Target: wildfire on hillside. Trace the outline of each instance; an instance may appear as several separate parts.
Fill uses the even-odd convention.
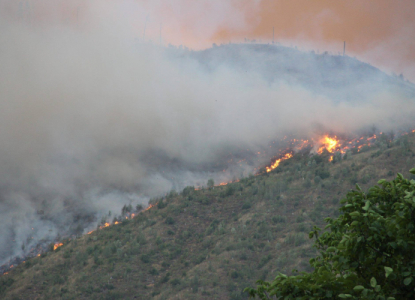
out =
[[[112,226],[112,225],[116,225],[120,224],[120,221],[115,221],[113,224],[106,222],[102,225],[97,228],[100,229],[101,229]],[[130,215],[125,216],[125,218],[126,220],[135,218],[136,216],[136,214],[135,213],[131,213]],[[152,204],[151,204],[143,211],[146,211],[150,209],[155,206]],[[92,230],[86,233],[88,234],[89,235],[95,232],[97,230]]]
[[[341,155],[345,155],[347,151],[353,151],[358,152],[362,151],[362,148],[371,146],[381,137],[390,143],[393,139],[393,137],[388,136],[381,132],[378,134],[373,134],[369,136],[363,136],[351,139],[343,139],[339,138],[335,135],[325,134],[319,138],[310,140],[300,139],[287,140],[285,136],[283,140],[288,142],[288,147],[280,152],[279,158],[274,161],[270,166],[266,167],[266,171],[270,172],[278,167],[282,161],[292,158],[294,153],[296,153],[305,149],[309,149],[314,148],[319,155],[326,151],[331,154],[328,159],[329,162],[333,162],[335,153],[341,153]],[[402,134],[405,135],[409,132],[415,133],[415,130],[411,130]]]
[[[60,243],[55,243],[53,249],[54,250],[58,249],[59,247],[63,246],[63,243],[59,242]]]
[[[286,137],[283,139],[287,146],[286,148],[281,150],[275,161],[265,168],[267,173],[276,169],[283,161],[291,159],[295,153],[302,153],[307,155],[312,153],[321,154],[326,151],[331,154],[327,157],[329,162],[333,162],[336,153],[344,155],[349,151],[356,153],[367,147],[371,146],[380,139],[384,142],[389,143],[393,141],[393,134],[389,135],[379,132],[381,133],[358,137],[350,139],[330,134],[323,134],[320,138],[312,139],[290,139]],[[30,255],[25,257],[38,257],[46,250],[39,248],[35,249],[33,248]],[[115,225],[120,224],[122,221],[115,220],[112,224],[107,222],[97,228],[98,230]],[[53,246],[53,251],[64,245],[62,242],[56,242]],[[238,179],[227,182],[222,182],[216,186],[222,186],[239,181]],[[133,213],[125,216],[125,219],[133,219],[137,215]],[[149,206],[142,211],[147,211],[157,205],[157,203],[149,204]],[[410,133],[415,133],[415,129],[401,134],[402,135],[406,135]],[[87,233],[88,235],[93,233],[97,230],[92,230]],[[14,265],[11,264],[8,268],[8,270],[12,269]],[[3,275],[8,274],[8,272],[4,272]],[[260,173],[255,174],[259,175]]]
[[[266,170],[267,172],[271,172],[273,170],[278,167],[282,160],[283,161],[293,157],[293,154],[291,153],[286,153],[284,156],[276,160],[271,166],[267,167],[266,166]]]
[[[106,222],[105,224],[99,227],[101,229],[107,227],[111,226],[110,225],[110,223]]]
[[[144,210],[147,211],[154,207],[156,205],[153,204],[151,204]]]
[[[323,153],[324,150],[326,150],[331,153],[335,152],[341,145],[340,141],[338,140],[336,136],[332,137],[325,135],[324,137],[320,139],[318,143],[322,146],[319,146],[317,153],[318,152],[319,154]]]

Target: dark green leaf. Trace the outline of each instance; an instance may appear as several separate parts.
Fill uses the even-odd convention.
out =
[[[389,267],[384,267],[385,273],[385,277],[387,278],[393,271],[393,269]]]
[[[372,286],[374,289],[377,284],[377,282],[375,278],[373,276],[370,281],[371,288]]]
[[[405,277],[404,283],[405,285],[409,285],[412,281],[413,278],[411,277],[407,277],[406,279]]]
[[[354,287],[353,290],[357,292],[359,292],[365,289],[364,288],[362,285],[358,285]]]

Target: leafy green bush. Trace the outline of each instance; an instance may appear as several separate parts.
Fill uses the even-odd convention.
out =
[[[306,235],[302,232],[295,234],[294,246],[295,245],[297,247],[302,245],[307,242]]]
[[[184,188],[182,194],[184,197],[188,196],[195,191],[195,188],[192,186],[188,186]]]
[[[166,207],[167,205],[167,203],[162,200],[160,200],[157,205],[158,210],[159,209],[162,209]]]
[[[330,177],[330,172],[328,170],[324,169],[318,169],[317,171],[316,169],[315,175],[320,177],[320,178],[324,180],[325,179]]]
[[[212,188],[214,185],[214,180],[213,179],[209,179],[207,183],[208,188]]]
[[[309,188],[312,186],[311,180],[307,178],[304,182],[303,185],[303,187],[308,189]]]
[[[157,269],[153,268],[148,272],[152,275],[155,276],[159,274],[159,271]]]
[[[170,216],[166,218],[166,224],[170,225],[174,225],[175,223],[174,219]]]
[[[320,155],[315,155],[313,158],[316,163],[319,164],[323,162],[323,157]]]
[[[200,195],[202,196],[199,196],[196,200],[200,203],[204,205],[209,205],[210,203],[210,202],[209,198],[205,195]]]
[[[235,191],[235,188],[233,184],[228,184],[225,189],[224,194],[223,192],[222,197],[227,197],[233,195]]]
[[[415,298],[415,261],[413,257],[413,251],[415,244],[415,181],[405,179],[400,173],[394,181],[379,180],[379,185],[371,188],[366,195],[357,185],[357,190],[349,192],[341,202],[343,206],[339,210],[343,213],[336,219],[326,218],[328,230],[319,236],[320,229],[315,226],[309,237],[316,237],[315,246],[320,252],[318,256],[310,260],[310,265],[314,270],[309,273],[303,272],[298,275],[290,276],[280,274],[271,282],[258,281],[257,289],[249,288],[244,289],[252,298],[257,296],[261,299],[269,299],[273,296],[277,299],[357,299],[402,300]],[[411,169],[410,173],[415,174],[415,169]]]
[[[264,266],[272,259],[272,255],[270,254],[262,258],[261,259],[258,265],[258,269],[260,269]]]
[[[366,152],[370,150],[370,147],[367,145],[365,145],[359,149],[360,154],[361,153]]]
[[[305,221],[305,217],[302,215],[298,215],[296,218],[296,222],[299,223],[301,223]]]
[[[198,276],[196,276],[192,279],[191,284],[191,288],[193,293],[197,293],[198,292],[199,284],[200,284]]]
[[[298,232],[304,232],[308,229],[307,228],[305,223],[301,223],[297,225],[296,230]]]
[[[161,278],[160,283],[167,283],[170,279],[170,273],[168,273],[170,272],[166,273],[166,275]]]
[[[242,209],[245,209],[243,210],[251,208],[251,202],[247,201],[244,201],[243,206],[242,204]]]
[[[142,254],[140,258],[142,262],[147,263],[151,262],[150,261],[150,255],[148,254]]]
[[[272,221],[276,224],[280,223],[284,223],[286,222],[286,218],[285,216],[281,216],[277,215],[273,217],[272,216]]]
[[[2,277],[1,279],[0,277],[0,295],[4,293],[7,288],[9,287],[14,283],[14,279],[5,277],[7,278]]]
[[[176,279],[172,279],[170,282],[171,285],[176,286],[180,284],[181,282],[182,281],[178,278],[174,278]]]

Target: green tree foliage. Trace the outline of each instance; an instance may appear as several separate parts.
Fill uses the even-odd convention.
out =
[[[184,188],[182,193],[184,197],[191,195],[195,190],[196,189],[192,186],[188,186]]]
[[[370,188],[366,195],[357,184],[357,190],[349,192],[342,201],[341,214],[337,219],[327,218],[327,231],[319,235],[320,229],[316,228],[310,233],[310,238],[316,237],[315,246],[321,253],[316,257],[311,259],[310,263],[314,271],[291,276],[280,274],[271,282],[258,281],[257,289],[249,288],[244,289],[252,298],[269,299],[274,298],[279,299],[376,299],[380,300],[407,299],[415,299],[415,258],[414,254],[415,244],[415,180],[407,180],[400,173],[393,181],[380,180],[377,186]],[[415,174],[415,169],[411,169],[410,173]]]
[[[207,183],[208,188],[212,188],[214,185],[214,180],[213,179],[209,179]]]
[[[133,209],[131,204],[127,205],[129,206],[125,205],[123,206],[121,211],[121,215],[124,216],[128,213],[131,213]]]
[[[10,278],[2,278],[4,277],[0,278],[0,295],[2,295],[8,287],[10,287],[14,282],[14,280]]]

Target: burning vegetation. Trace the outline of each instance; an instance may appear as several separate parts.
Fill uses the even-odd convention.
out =
[[[14,264],[15,268],[5,270],[3,281],[16,280],[4,295],[11,297],[19,293],[20,298],[29,299],[48,294],[55,285],[80,299],[91,299],[91,293],[87,293],[89,286],[104,287],[94,293],[97,299],[104,297],[113,290],[126,292],[119,297],[126,299],[138,295],[151,299],[153,294],[170,295],[172,290],[178,295],[183,291],[196,287],[203,282],[203,289],[218,299],[230,298],[227,287],[232,283],[241,287],[246,286],[246,278],[255,278],[261,275],[264,269],[288,270],[298,267],[307,272],[309,256],[315,252],[309,243],[307,230],[314,225],[320,227],[325,217],[336,216],[341,194],[357,183],[365,189],[384,177],[392,177],[395,172],[414,162],[415,154],[415,135],[411,134],[407,137],[398,135],[389,146],[384,144],[391,141],[391,135],[376,134],[349,140],[340,135],[326,135],[337,143],[335,147],[318,151],[326,140],[325,135],[315,139],[290,141],[290,152],[283,152],[279,158],[290,157],[269,173],[264,171],[256,176],[241,178],[240,182],[214,187],[213,180],[198,192],[190,185],[181,192],[152,199],[149,206],[151,213],[138,213],[126,207],[116,221],[102,220],[91,236],[84,236],[75,241],[61,240],[62,246],[37,258]],[[223,265],[223,255],[228,253],[231,248],[236,259],[228,265]],[[208,282],[210,274],[205,276],[206,264],[210,262],[217,282]],[[199,281],[182,274],[188,273],[199,270]],[[196,299],[204,299],[200,292],[189,294]],[[243,262],[247,260],[262,268],[253,268]],[[50,297],[60,299],[61,289]],[[130,285],[136,282],[141,284],[135,291]],[[127,268],[134,281],[125,276]],[[277,259],[298,255],[294,259]],[[226,273],[229,269],[234,270],[231,276]],[[116,222],[124,222],[119,226],[113,226]],[[125,221],[137,216],[132,222]],[[333,156],[333,163],[327,162]],[[245,224],[239,227],[243,219]],[[108,281],[112,290],[108,290]],[[67,278],[60,274],[68,274]]]
[[[289,159],[293,157],[293,154],[291,153],[286,153],[284,156],[276,160],[271,166],[267,167],[266,166],[266,171],[269,172],[270,172],[279,166],[279,165],[281,161]]]
[[[32,248],[26,256],[20,257],[16,257],[8,263],[0,266],[0,274],[7,275],[9,270],[13,268],[16,265],[23,263],[28,259],[34,257],[40,257],[42,254],[51,249],[55,251],[64,245],[64,242],[58,241],[48,246],[43,244],[39,244],[36,248]],[[122,215],[119,220],[114,218],[114,220],[112,223],[108,222],[104,222],[94,230],[88,231],[87,236],[93,233],[97,230],[103,229],[111,226],[120,224],[124,219],[127,220],[135,218],[138,214],[138,213],[143,211],[147,211],[154,207],[157,203],[153,204],[150,204],[146,209],[142,210],[137,205],[137,212],[132,214],[131,209],[133,208],[127,208],[127,206],[123,206]]]
[[[341,195],[357,183],[364,189],[372,186],[381,178],[391,178],[398,171],[415,162],[415,135],[397,136],[390,145],[391,135],[376,134],[376,140],[370,136],[355,139],[356,144],[337,134],[336,147],[318,152],[322,144],[316,144],[325,137],[311,139],[306,143],[298,140],[294,143],[308,146],[296,151],[282,153],[281,157],[291,153],[292,157],[284,161],[272,172],[241,178],[240,182],[214,188],[212,180],[208,187],[197,191],[192,186],[186,187],[182,192],[151,199],[151,213],[139,213],[132,223],[124,220],[132,217],[128,207],[123,210],[125,214],[116,218],[124,225],[114,226],[114,221],[102,221],[91,236],[84,236],[75,241],[62,240],[63,246],[42,256],[14,266],[2,280],[15,280],[14,284],[5,291],[5,299],[12,299],[14,293],[25,300],[45,295],[55,298],[61,298],[63,288],[78,299],[104,298],[114,290],[124,292],[119,297],[123,299],[132,298],[137,295],[150,299],[154,294],[180,296],[185,291],[202,287],[209,293],[211,298],[225,299],[232,298],[228,286],[233,283],[240,290],[247,284],[245,279],[261,277],[264,269],[274,270],[291,270],[296,267],[308,272],[308,259],[315,251],[309,241],[307,231],[314,226],[321,227],[325,225],[324,218],[338,216]],[[223,257],[231,251],[235,259],[228,264],[223,264]],[[188,298],[205,299],[200,289],[198,293],[188,293]],[[185,275],[195,270],[199,273],[199,281]],[[90,286],[103,287],[93,293],[86,293]],[[205,273],[208,263],[212,264],[212,272]],[[50,290],[59,284],[59,289],[52,295]],[[346,145],[350,148],[343,156],[341,151]],[[208,281],[213,272],[217,281]],[[227,273],[229,268],[233,273],[230,277]],[[333,156],[333,163],[327,161]],[[132,288],[138,282],[140,287]],[[328,135],[331,139],[336,135]],[[252,265],[246,264],[247,259]]]
[[[64,245],[63,244],[62,242],[57,242],[59,243],[55,243],[53,247],[53,249],[54,251],[60,247]]]
[[[270,172],[278,167],[280,163],[293,157],[295,153],[303,151],[308,152],[312,155],[315,154],[329,153],[328,161],[333,163],[334,157],[338,152],[342,157],[349,151],[353,153],[357,153],[362,151],[362,149],[370,147],[375,144],[379,139],[389,144],[394,141],[395,134],[392,132],[388,134],[381,132],[377,134],[371,134],[349,139],[351,138],[340,138],[336,135],[325,134],[321,137],[309,140],[307,139],[292,139],[287,141],[288,147],[280,151],[280,153],[270,166],[265,167],[266,172]],[[399,134],[402,136],[409,134],[407,132],[403,132]],[[415,133],[415,129],[408,132]],[[288,140],[285,136],[283,140]]]
[[[415,129],[395,135],[394,133],[386,134],[382,132],[375,134],[370,134],[353,138],[346,138],[331,134],[325,134],[320,137],[313,139],[289,139],[285,136],[283,140],[288,146],[280,151],[280,152],[270,165],[265,167],[266,174],[271,172],[279,167],[283,162],[293,158],[296,154],[301,153],[304,155],[326,155],[328,162],[335,162],[335,156],[343,157],[349,152],[355,154],[364,151],[379,142],[389,144],[393,142],[396,137],[407,135],[408,132],[415,133]],[[124,220],[134,219],[138,213],[149,210],[156,206],[160,206],[158,202],[151,202],[146,209],[137,209],[137,213],[132,213],[132,208],[125,206],[122,210],[122,214],[119,218],[115,218],[112,222],[105,221],[94,230],[87,232],[88,236],[98,230],[103,229],[111,226],[120,224]],[[30,253],[22,257],[18,257],[8,263],[0,267],[0,274],[6,274],[15,265],[19,264],[31,257],[38,257],[48,249],[40,245],[38,247],[31,249]],[[231,181],[218,183],[216,186],[225,186],[231,183],[240,182],[239,178]],[[58,241],[52,245],[54,251],[65,244],[61,241]],[[259,171],[256,175],[264,174],[264,171]]]
[[[340,146],[341,148],[341,144],[335,135],[333,138],[327,135],[320,139],[319,142],[321,145],[318,150],[319,155],[320,154],[323,153],[324,150],[326,150],[331,153],[335,152]]]

